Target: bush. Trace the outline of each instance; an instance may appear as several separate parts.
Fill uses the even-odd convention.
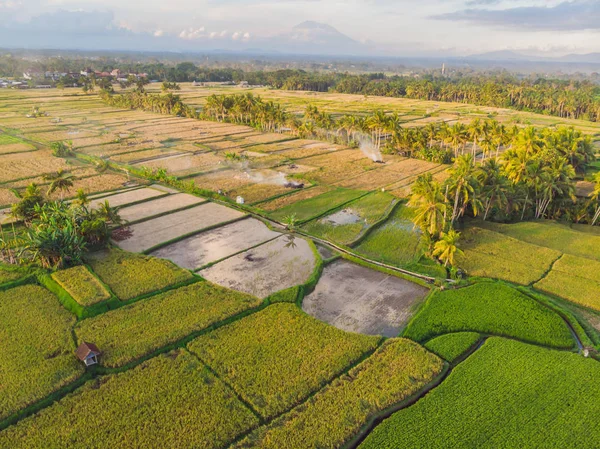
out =
[[[194,357],[185,351],[176,351],[169,354],[162,355],[126,372],[96,379],[37,414],[24,420],[0,433],[0,447],[29,449],[55,447],[133,448],[198,447],[210,449],[226,447],[236,437],[258,424],[258,420],[235,396],[231,390]]]
[[[81,364],[73,354],[75,347],[71,335],[71,329],[76,319],[67,311],[63,309],[55,297],[46,290],[36,285],[25,285],[1,292],[0,295],[0,420],[17,411],[43,398],[57,389],[77,378],[83,371]]]
[[[87,258],[92,268],[104,283],[108,285],[118,298],[125,301],[187,281],[191,281],[195,278],[189,271],[181,269],[169,261],[138,254],[124,252],[116,249],[89,254]]]
[[[414,405],[398,412],[375,428],[360,447],[361,449],[478,448],[586,448],[597,447],[600,437],[596,417],[600,411],[600,391],[592,380],[600,377],[600,366],[597,361],[584,358],[577,354],[546,349],[504,339],[492,338],[453,371],[445,381]]]
[[[441,373],[443,366],[442,361],[413,342],[402,339],[390,339],[369,358],[323,389],[307,402],[255,432],[236,446],[236,449],[255,447],[264,449],[333,448],[343,447],[368,421],[386,408],[398,403],[416,393]]]
[[[202,336],[191,342],[187,347],[204,361],[244,399],[248,402],[265,418],[270,418],[291,408],[322,387],[346,368],[357,362],[367,353],[376,348],[381,338],[347,333],[311,318],[292,304],[275,304],[262,311]]]
[[[404,336],[420,342],[426,341],[434,337],[448,333],[465,331],[510,337],[527,342],[562,348],[572,348],[575,343],[568,327],[559,315],[536,301],[508,286],[492,282],[484,282],[455,290],[437,291],[430,296],[425,305],[404,330]]]
[[[108,299],[112,296],[98,280],[95,276],[93,276],[85,266],[78,266],[68,269],[59,271],[52,274],[52,278],[80,304],[84,306],[89,306]]]
[[[173,290],[155,296],[79,322],[75,331],[79,341],[93,341],[103,351],[102,364],[108,366],[120,366],[146,355],[162,347],[173,343],[185,337],[251,308],[258,307],[263,301],[248,295],[213,285],[207,282],[200,282]]]
[[[434,338],[426,343],[425,347],[432,352],[447,361],[453,363],[469,350],[475,346],[481,339],[481,335],[473,332],[458,332],[444,335]]]

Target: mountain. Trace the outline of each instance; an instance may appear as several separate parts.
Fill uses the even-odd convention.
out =
[[[472,55],[465,57],[466,60],[481,61],[539,61],[545,59],[539,57],[508,50],[500,50],[485,53]]]
[[[600,53],[591,53],[587,54],[570,54],[557,59],[562,62],[585,63],[596,64],[600,64]]]
[[[341,55],[356,54],[362,54],[366,53],[366,49],[364,45],[342,33],[333,27],[327,24],[311,21],[307,21],[295,26],[288,32],[283,33],[270,39],[270,43],[273,48],[290,53],[313,54],[337,54]]]

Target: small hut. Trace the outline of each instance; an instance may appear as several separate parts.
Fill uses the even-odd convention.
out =
[[[76,356],[87,366],[94,365],[98,363],[98,357],[101,353],[97,346],[95,344],[86,342],[82,342],[79,346],[75,352]]]

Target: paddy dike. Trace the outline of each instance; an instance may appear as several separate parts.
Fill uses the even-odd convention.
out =
[[[267,243],[234,256],[199,272],[201,276],[210,281],[228,288],[248,293],[260,298],[264,298],[276,292],[305,283],[311,277],[316,265],[315,256],[312,249],[306,240],[289,235],[285,235]]]
[[[129,222],[132,222],[159,215],[187,207],[205,202],[204,199],[192,195],[181,193],[177,193],[142,203],[123,208],[118,211],[121,218]]]
[[[260,221],[253,218],[249,218],[196,235],[166,246],[152,253],[156,257],[168,259],[181,267],[192,270],[198,269],[206,265],[231,256],[275,238],[282,234],[272,231]]]
[[[428,293],[428,289],[404,279],[389,275],[342,260],[327,265],[314,291],[305,297],[302,306],[305,312],[318,319],[346,331],[371,335],[381,335],[387,337],[397,337],[412,316],[416,305]]]

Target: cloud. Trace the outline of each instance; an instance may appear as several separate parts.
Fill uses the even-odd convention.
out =
[[[181,39],[188,40],[194,40],[206,37],[205,31],[205,27],[201,27],[196,29],[192,27],[189,28],[181,31],[179,35],[180,40]]]
[[[153,35],[156,37],[162,37],[164,35],[164,31],[161,29],[159,29],[155,31]]]
[[[438,15],[431,17],[438,20],[463,21],[477,24],[513,28],[517,28],[522,31],[539,31],[544,30],[567,31],[600,30],[600,2],[596,0],[576,0],[572,1],[566,1],[552,7],[537,6],[521,7],[502,9],[466,9],[446,14]]]

